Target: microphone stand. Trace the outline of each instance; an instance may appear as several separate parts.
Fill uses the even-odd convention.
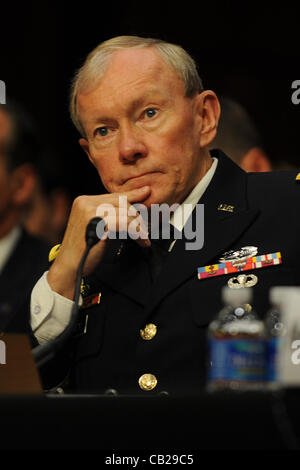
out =
[[[86,241],[87,245],[86,247],[78,268],[75,287],[74,302],[69,323],[63,332],[53,339],[42,345],[39,345],[32,350],[32,353],[36,363],[37,367],[40,367],[53,358],[57,352],[65,343],[70,337],[74,331],[77,324],[79,309],[79,304],[78,306],[81,288],[81,282],[84,264],[91,248],[100,240],[96,232],[97,224],[103,220],[99,217],[94,217],[89,223],[86,230]]]

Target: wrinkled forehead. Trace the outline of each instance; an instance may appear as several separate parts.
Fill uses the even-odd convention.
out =
[[[175,70],[166,62],[154,47],[144,47],[140,48],[129,48],[114,52],[107,63],[103,75],[118,74],[121,69],[126,76],[129,74],[138,74],[142,73],[147,74],[164,72],[165,73],[169,72],[171,75],[176,74]]]
[[[165,62],[165,61],[154,48],[149,47],[145,48],[134,48],[122,50],[114,53],[107,64],[103,73],[93,89],[84,94],[84,90],[78,93],[77,102],[77,110],[79,114],[84,113],[91,104],[95,104],[95,100],[103,104],[109,96],[110,101],[118,101],[118,97],[124,97],[124,95],[131,95],[135,93],[140,95],[144,92],[149,94],[149,91],[160,90],[163,92],[172,94],[176,92],[183,95],[185,94],[184,87],[181,78],[175,69]]]
[[[108,57],[104,61],[99,59],[98,66],[96,61],[86,70],[79,83],[78,92],[78,96],[81,94],[88,94],[100,85],[109,85],[113,81],[114,84],[117,79],[120,83],[145,77],[152,78],[157,78],[162,72],[170,77],[175,76],[179,78],[179,76],[173,67],[171,67],[153,47],[144,47],[142,48],[129,48],[115,51]]]

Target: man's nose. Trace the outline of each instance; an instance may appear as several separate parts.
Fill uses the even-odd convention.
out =
[[[141,131],[137,129],[133,126],[127,126],[120,131],[119,148],[119,156],[121,161],[125,163],[131,163],[140,158],[147,156],[147,149],[143,139]]]

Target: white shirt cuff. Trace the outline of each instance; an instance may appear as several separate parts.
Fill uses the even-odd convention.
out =
[[[71,300],[60,295],[52,290],[47,280],[48,271],[46,271],[36,284],[33,289],[31,296],[31,327],[35,336],[40,344],[42,344],[58,336],[66,327],[69,323],[72,309],[74,302]],[[80,296],[79,306],[83,301],[82,296]]]

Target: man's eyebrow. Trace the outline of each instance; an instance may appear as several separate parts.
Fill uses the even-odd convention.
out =
[[[152,91],[154,90],[149,90],[146,94],[136,98],[129,104],[129,111],[131,112],[144,105],[148,102],[151,103],[155,104],[155,102],[159,100],[160,102],[164,101],[164,102],[168,99],[162,95],[158,90]],[[115,120],[113,117],[110,117],[106,115],[102,115],[102,116],[99,115],[94,118],[91,119],[91,123],[94,125],[98,123],[102,123],[105,124],[110,123]]]
[[[97,117],[90,119],[91,124],[94,125],[100,123],[106,124],[111,123],[114,119],[109,117],[101,116],[97,116]]]
[[[168,99],[159,90],[155,89],[150,89],[143,95],[133,100],[129,108],[134,109],[140,106],[141,106],[147,102],[151,102],[155,103],[157,101],[164,102]]]
[[[132,101],[130,105],[130,109],[133,110],[143,105],[147,102],[155,102],[158,97],[156,93],[156,96],[153,96],[153,93],[149,92],[151,93],[146,93],[148,94],[137,98]],[[161,100],[161,97],[160,98]]]

